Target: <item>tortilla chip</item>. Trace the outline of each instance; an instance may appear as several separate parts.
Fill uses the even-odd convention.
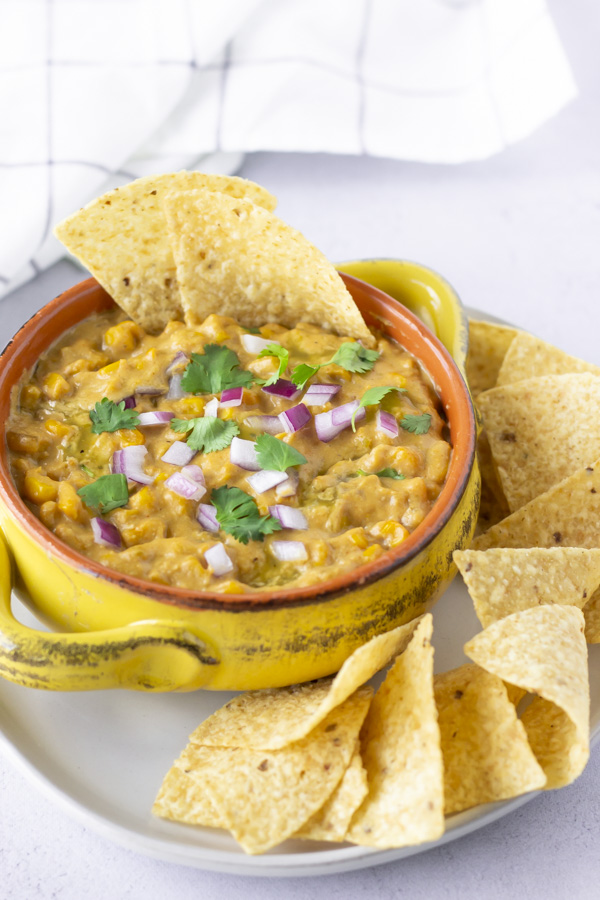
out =
[[[506,799],[543,787],[546,783],[546,777],[530,748],[525,730],[517,715],[501,679],[471,663],[434,677],[434,685],[444,763],[444,807],[446,815],[480,804]]]
[[[510,510],[514,511],[569,475],[576,468],[593,462],[600,454],[600,377],[589,373],[544,376],[493,389],[479,396],[478,402],[494,460]]]
[[[482,627],[486,628],[496,621],[521,610],[541,605],[562,604],[583,608],[600,584],[600,549],[566,548],[495,548],[484,551],[467,550],[454,552],[453,558],[463,577]]]
[[[181,767],[183,763],[181,756],[167,773],[152,808],[153,815],[186,824],[219,828],[226,828],[225,822],[215,809],[208,796],[200,791],[196,782]]]
[[[183,171],[178,173],[144,177],[104,194],[58,224],[53,232],[70,252],[82,263],[128,315],[150,333],[160,332],[170,319],[183,319],[183,312],[175,265],[167,233],[167,226],[162,204],[165,194],[173,190],[183,190],[200,187],[210,191],[222,192],[233,198],[246,198],[271,211],[276,207],[276,199],[259,185],[241,178]]]
[[[285,688],[258,690],[239,694],[201,724],[190,736],[190,742],[200,745],[228,747],[243,746],[256,749],[276,750],[304,737],[334,709],[406,647],[414,631],[415,621],[375,637],[357,649],[344,663],[335,677]]]
[[[571,783],[582,771],[589,755],[589,686],[583,612],[572,606],[551,605],[527,609],[500,620],[478,634],[465,645],[465,653],[479,665],[504,680],[537,695],[522,717],[532,748],[548,779],[547,788],[555,788]]]
[[[510,512],[501,484],[495,469],[489,444],[486,433],[482,430],[479,435],[477,443],[477,455],[481,478],[481,496],[477,528],[477,533],[483,532],[507,516]]]
[[[164,206],[167,216],[171,245],[176,262],[186,324],[198,327],[211,312],[233,317],[245,327],[256,327],[271,321],[293,329],[300,321],[309,322],[339,334],[354,337],[372,348],[374,340],[344,283],[330,262],[306,238],[268,211],[247,200],[240,200],[204,190],[172,192],[165,200]]]
[[[469,319],[469,347],[466,362],[466,370],[467,380],[473,397],[495,386],[498,373],[508,349],[518,332],[515,328],[485,321]]]
[[[354,754],[360,729],[367,712],[372,692],[370,688],[362,687],[328,715],[308,736],[280,750],[272,751],[253,750],[246,747],[208,747],[189,744],[182,757],[186,772],[195,783],[199,794],[207,796],[227,827],[246,852],[252,854],[261,853],[282,842],[296,832],[321,808],[339,784]]]
[[[589,372],[600,376],[600,367],[569,355],[550,344],[525,332],[518,332],[515,339],[509,346],[497,376],[497,386],[509,384],[522,380],[543,375],[555,375],[579,372]]]
[[[569,477],[540,495],[474,540],[471,545],[472,550],[484,550],[493,547],[578,547],[595,548],[600,547],[600,459],[593,464],[578,470]]]
[[[337,842],[343,842],[352,816],[368,792],[367,775],[362,763],[359,749],[357,748],[345,773],[340,783],[324,806],[311,817],[293,837],[311,840]]]
[[[584,608],[585,628],[585,635],[588,643],[600,643],[600,588],[593,595]]]
[[[415,629],[412,640],[405,651],[395,662],[373,700],[361,734],[361,750],[368,779],[369,793],[353,817],[346,838],[356,844],[385,848],[406,846],[436,839],[444,832],[443,801],[443,765],[433,688],[433,649],[430,643],[432,628],[432,615],[425,615]]]

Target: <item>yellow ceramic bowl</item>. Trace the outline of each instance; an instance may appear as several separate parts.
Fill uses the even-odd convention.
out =
[[[476,521],[480,487],[475,455],[476,431],[472,405],[463,377],[466,325],[458,299],[448,284],[424,267],[386,260],[347,264],[343,268],[386,283],[396,296],[428,313],[451,352],[412,313],[376,288],[348,275],[342,275],[368,323],[382,329],[420,359],[434,380],[448,418],[453,451],[447,481],[432,511],[403,544],[362,567],[315,586],[247,594],[195,593],[145,582],[103,567],[66,546],[30,512],[19,496],[10,476],[5,441],[0,448],[0,525],[6,541],[0,540],[0,675],[24,685],[53,690],[76,690],[116,687],[158,691],[208,689],[246,689],[277,686],[314,679],[337,671],[350,653],[376,633],[386,631],[417,616],[430,606],[453,577],[452,552],[469,544]],[[23,327],[0,357],[0,421],[7,419],[12,389],[54,339],[93,311],[108,308],[113,302],[92,278],[50,302]],[[39,618],[61,633],[37,631],[21,625],[12,615],[10,603],[11,567],[15,589]]]

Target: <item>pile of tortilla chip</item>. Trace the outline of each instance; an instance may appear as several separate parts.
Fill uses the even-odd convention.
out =
[[[375,342],[352,298],[334,267],[316,247],[274,214],[276,199],[264,188],[243,178],[182,171],[178,173],[144,177],[104,194],[58,224],[55,234],[129,316],[151,334],[161,331],[170,320],[182,319],[191,327],[201,324],[211,313],[234,317],[241,325],[251,328],[274,322],[294,328],[301,320],[360,340],[370,347]]]
[[[188,825],[227,829],[249,855],[263,853],[291,837],[311,841],[345,842],[382,849],[402,847],[435,840],[444,833],[446,815],[542,788],[555,788],[571,782],[583,770],[589,753],[589,689],[582,613],[577,606],[550,605],[509,614],[492,623],[464,646],[473,662],[441,674],[433,675],[432,618],[429,614],[369,641],[348,658],[336,677],[291,687],[242,693],[198,726],[164,779],[152,809],[155,815]],[[365,684],[379,669],[390,667],[377,692]]]

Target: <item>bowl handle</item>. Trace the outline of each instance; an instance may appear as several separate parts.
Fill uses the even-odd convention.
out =
[[[0,530],[0,676],[24,686],[50,690],[82,690],[125,688],[158,692],[194,690],[207,684],[219,662],[213,647],[190,631],[184,622],[154,620],[139,622],[113,629],[81,633],[48,633],[27,627],[16,620],[11,610],[11,559],[5,540]]]

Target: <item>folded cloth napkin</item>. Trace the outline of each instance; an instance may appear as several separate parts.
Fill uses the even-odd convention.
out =
[[[64,254],[50,230],[57,221],[105,190],[142,175],[186,168],[232,173],[248,151],[315,151],[380,156],[436,163],[458,163],[487,157],[526,136],[576,94],[571,74],[544,0],[227,0],[0,0],[0,295],[4,295]]]

